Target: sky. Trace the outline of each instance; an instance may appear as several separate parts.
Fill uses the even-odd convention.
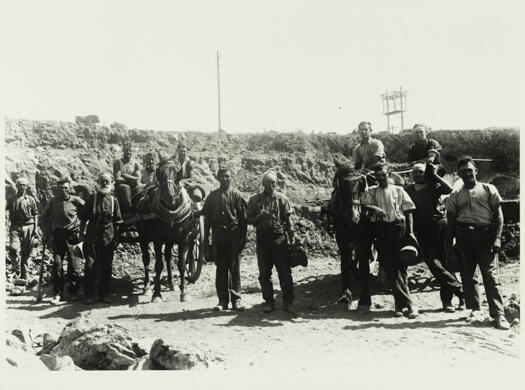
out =
[[[523,30],[520,24],[524,9],[518,1],[373,1],[136,1],[128,0],[2,1],[4,49],[2,68],[3,111],[7,117],[18,118],[74,121],[76,115],[97,114],[105,125],[116,121],[141,129],[214,131],[218,129],[216,51],[220,49],[222,128],[228,132],[277,131],[332,131],[344,133],[355,129],[361,120],[371,121],[376,131],[386,130],[386,118],[382,113],[381,93],[402,87],[408,91],[405,129],[417,122],[425,122],[435,129],[482,128],[496,126],[518,126],[524,101],[522,95],[524,60]],[[391,122],[399,130],[400,118],[396,115]]]

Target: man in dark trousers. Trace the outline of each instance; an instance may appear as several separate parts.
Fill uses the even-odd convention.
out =
[[[447,252],[452,251],[452,240],[454,236],[462,256],[461,276],[467,308],[473,309],[467,321],[483,321],[478,286],[474,278],[475,268],[479,265],[485,289],[490,315],[494,320],[496,328],[506,330],[510,327],[505,317],[500,283],[498,276],[498,254],[501,248],[501,237],[503,226],[503,213],[501,207],[501,198],[497,190],[493,185],[476,181],[477,169],[472,157],[468,156],[459,159],[457,163],[458,173],[464,184],[461,188],[453,190],[446,202],[448,227],[447,242]]]
[[[12,271],[22,279],[27,279],[27,263],[30,256],[32,236],[36,233],[36,227],[38,216],[37,204],[35,198],[27,193],[29,183],[26,178],[20,177],[16,181],[17,194],[6,202],[6,210],[8,211],[10,224],[9,229],[9,247],[8,254],[10,259]]]
[[[51,243],[53,255],[52,277],[54,297],[51,302],[57,305],[64,297],[64,278],[63,261],[65,256],[67,256],[67,276],[69,283],[68,292],[71,300],[74,301],[78,300],[77,296],[80,278],[80,264],[77,258],[71,255],[67,245],[73,245],[79,242],[80,221],[77,215],[84,205],[84,201],[80,198],[70,194],[70,183],[68,178],[57,182],[57,195],[50,200],[43,211],[41,219],[43,230],[45,232],[44,241],[51,237]]]
[[[209,242],[209,230],[212,229],[212,240],[213,256],[216,266],[216,290],[219,301],[214,310],[226,310],[231,300],[233,310],[244,312],[245,308],[241,303],[240,256],[246,242],[246,202],[239,191],[232,186],[231,179],[231,172],[229,168],[221,168],[216,175],[220,185],[219,189],[212,191],[206,200],[203,209],[205,229],[204,242]]]
[[[104,173],[97,178],[97,191],[89,197],[79,215],[81,222],[80,230],[81,238],[84,242],[83,246],[85,259],[85,286],[84,291],[87,305],[100,300],[106,303],[112,302],[109,296],[109,284],[112,272],[111,267],[114,253],[117,243],[119,225],[122,221],[118,200],[111,194],[112,184],[112,174]]]
[[[297,311],[293,303],[294,296],[291,269],[288,260],[288,243],[293,245],[294,237],[290,216],[293,211],[287,198],[282,194],[275,192],[277,177],[275,173],[270,171],[265,174],[262,181],[264,190],[252,196],[248,203],[248,222],[256,227],[256,246],[259,274],[259,279],[265,304],[263,310],[266,314],[275,310],[273,285],[271,279],[272,269],[274,265],[277,270],[283,297],[283,310],[292,314]]]
[[[413,232],[413,219],[412,212],[416,208],[410,197],[402,187],[394,185],[389,182],[389,169],[385,164],[376,166],[374,173],[379,184],[368,188],[363,194],[361,202],[366,213],[374,215],[376,220],[370,224],[369,231],[377,240],[379,260],[385,271],[394,297],[395,305],[395,317],[401,317],[406,309],[408,318],[414,318],[418,317],[418,312],[412,302],[407,283],[407,266],[400,263],[399,253],[403,240],[411,236],[415,240]]]
[[[452,299],[455,294],[459,299],[458,309],[464,309],[464,303],[461,283],[457,279],[454,274],[447,270],[445,264],[445,250],[446,226],[445,209],[440,196],[452,193],[452,187],[438,175],[436,166],[432,164],[416,163],[411,170],[414,182],[406,187],[406,191],[410,196],[416,207],[414,214],[414,222],[415,232],[422,249],[425,262],[433,275],[441,285],[440,293],[443,309],[447,312],[455,312],[455,308],[452,304]]]

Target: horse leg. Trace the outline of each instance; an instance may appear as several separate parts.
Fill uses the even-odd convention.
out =
[[[166,243],[165,246],[165,258],[166,262],[168,283],[168,287],[170,291],[175,291],[175,288],[173,283],[172,266],[172,261],[171,263],[173,244],[171,243]]]
[[[353,298],[350,287],[351,282],[350,278],[351,270],[351,249],[348,243],[342,239],[337,241],[339,248],[341,260],[340,266],[341,272],[341,278],[342,284],[341,295],[337,302],[346,302],[348,310],[350,310]]]
[[[152,302],[156,303],[158,302],[162,302],[161,290],[161,286],[160,279],[163,268],[162,249],[162,242],[154,242],[155,256],[155,269],[154,286],[154,290],[152,298]]]
[[[150,243],[145,240],[141,240],[140,242],[140,246],[142,254],[142,259],[144,267],[145,276],[144,277],[144,291],[143,289],[144,294],[149,293],[151,292],[150,277],[149,271],[150,259],[149,248],[149,244]]]
[[[182,302],[186,301],[187,296],[184,291],[185,287],[185,277],[186,261],[186,257],[188,250],[188,246],[184,243],[178,243],[178,260],[177,264],[179,272],[180,278],[180,301]]]

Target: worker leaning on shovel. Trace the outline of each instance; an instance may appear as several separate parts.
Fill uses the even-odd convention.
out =
[[[69,283],[68,290],[68,297],[70,301],[77,301],[81,271],[80,258],[73,254],[73,246],[79,243],[79,239],[80,221],[78,215],[84,205],[84,201],[79,197],[70,194],[70,184],[69,179],[64,179],[57,182],[57,195],[48,202],[42,213],[41,220],[44,233],[43,242],[51,245],[53,256],[52,274],[53,296],[51,303],[58,304],[61,300],[65,300],[64,291],[64,282],[65,282],[63,265],[64,257],[67,257],[67,279]]]

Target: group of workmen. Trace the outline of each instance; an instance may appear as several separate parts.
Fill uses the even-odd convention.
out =
[[[407,161],[412,164],[413,183],[404,188],[391,184],[383,143],[371,136],[372,128],[370,122],[361,122],[358,127],[360,141],[353,151],[352,158],[355,168],[364,168],[374,172],[375,182],[370,182],[360,199],[362,207],[375,213],[374,222],[369,221],[369,236],[361,240],[358,256],[369,252],[372,238],[376,241],[380,261],[389,271],[389,280],[395,303],[394,315],[415,318],[419,315],[411,299],[407,283],[407,269],[397,259],[401,243],[410,238],[417,243],[431,272],[441,285],[440,295],[444,311],[449,312],[466,308],[472,311],[467,321],[481,321],[483,316],[475,271],[478,264],[483,279],[490,315],[498,329],[509,329],[504,313],[497,261],[503,224],[500,195],[493,185],[479,182],[476,177],[477,169],[474,160],[468,156],[457,161],[458,174],[464,183],[454,189],[439,175],[441,147],[437,141],[427,137],[428,127],[422,123],[413,126],[415,142],[410,146]],[[64,280],[69,280],[67,299],[77,301],[81,272],[72,248],[83,241],[84,273],[84,298],[86,303],[112,302],[109,287],[113,258],[123,217],[132,214],[132,196],[146,186],[158,184],[155,177],[156,159],[152,152],[144,157],[144,169],[133,156],[131,144],[124,144],[122,158],[114,161],[112,173],[103,173],[98,176],[95,192],[85,201],[71,194],[69,179],[59,181],[56,196],[48,202],[41,214],[40,225],[44,233],[43,241],[50,245],[53,253],[52,281],[54,294],[51,302],[56,304],[65,299]],[[232,169],[221,166],[216,175],[220,187],[207,196],[201,211],[204,217],[205,233],[204,242],[211,240],[216,271],[217,311],[228,309],[230,303],[233,310],[242,311],[240,265],[241,253],[245,246],[247,225],[252,224],[256,230],[256,251],[264,313],[276,310],[271,274],[275,265],[281,288],[284,312],[296,313],[289,249],[296,245],[291,217],[293,210],[286,196],[276,191],[277,175],[272,171],[265,172],[262,179],[263,190],[246,201],[232,183]],[[22,278],[26,278],[27,264],[31,248],[31,241],[38,222],[37,201],[27,192],[28,180],[20,177],[16,182],[17,194],[6,203],[10,221],[9,238],[9,254],[12,270]],[[193,167],[186,146],[179,145],[176,156],[171,157],[180,163],[179,180],[191,179]],[[461,284],[445,261],[453,251],[454,237],[460,254]],[[451,303],[454,296],[460,298],[457,308]],[[67,259],[67,278],[63,270],[63,261]],[[371,302],[360,302],[358,306],[370,306]],[[443,195],[449,195],[445,203],[442,199]]]

